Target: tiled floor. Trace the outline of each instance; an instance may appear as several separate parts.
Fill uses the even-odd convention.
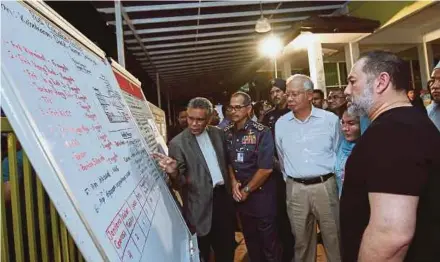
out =
[[[239,245],[236,249],[235,254],[235,262],[249,262],[247,255],[246,245],[245,244],[242,233],[237,232],[236,235],[236,240]],[[327,260],[326,261],[324,250],[322,245],[318,245],[318,247],[317,262],[326,262]]]

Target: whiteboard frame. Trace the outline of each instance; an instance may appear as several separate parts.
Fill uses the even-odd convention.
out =
[[[38,12],[47,19],[48,19],[53,23],[61,28],[61,29],[87,48],[92,51],[97,55],[102,58],[106,58],[106,53],[97,46],[78,30],[74,27],[54,10],[42,1],[19,1],[19,2],[28,6]]]
[[[143,84],[134,76],[128,71],[120,65],[112,58],[110,58],[112,67],[118,72],[122,74],[124,76],[129,80],[135,83],[139,87],[142,92],[143,93],[141,85]]]
[[[20,139],[20,141],[24,148],[31,149],[26,151],[32,164],[36,170],[43,170],[46,172],[37,172],[45,188],[50,183],[57,185],[51,187],[50,191],[46,190],[58,212],[61,218],[68,221],[75,230],[72,230],[67,223],[66,225],[69,231],[72,236],[79,235],[84,238],[73,238],[76,244],[87,261],[110,261],[104,249],[91,229],[73,194],[60,169],[55,160],[55,156],[52,155],[47,143],[43,140],[41,135],[37,130],[37,124],[33,121],[30,112],[20,105],[25,104],[16,93],[17,89],[8,72],[7,68],[1,66],[1,81],[2,87],[0,91],[1,97],[2,107],[5,111],[12,126],[17,127],[14,131]],[[35,12],[55,25],[64,32],[85,48],[92,52],[100,58],[106,59],[106,53],[103,51],[46,4],[40,1],[17,1],[18,3]],[[121,66],[117,63],[113,61],[109,61],[110,70],[114,67],[137,84],[141,85],[140,81],[125,70],[120,70]],[[193,251],[191,247],[194,242],[187,227],[189,237],[188,250]],[[174,206],[182,220],[184,221],[182,216],[170,194],[167,196],[173,201]],[[197,261],[199,258],[190,252],[190,260]],[[133,122],[140,133],[137,123]],[[62,203],[71,203],[71,205],[66,205]],[[20,119],[25,119],[28,121],[20,121]],[[132,118],[134,119],[130,111],[129,111]]]

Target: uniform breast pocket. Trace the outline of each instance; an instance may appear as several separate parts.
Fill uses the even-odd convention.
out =
[[[258,151],[258,149],[256,145],[246,145],[244,148],[244,155],[245,161],[253,161],[257,159]]]

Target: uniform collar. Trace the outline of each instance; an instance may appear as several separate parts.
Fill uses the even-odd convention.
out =
[[[303,123],[308,122],[308,120],[312,117],[320,118],[323,117],[324,113],[323,115],[324,110],[316,108],[317,107],[312,106],[311,114],[303,121],[298,120],[294,115],[293,111],[292,113],[291,111],[289,121],[294,120],[298,122]]]
[[[238,129],[237,130],[236,125],[234,122],[234,126],[235,130],[239,131],[242,130],[247,130],[252,123],[253,122],[252,119],[249,118],[245,123],[245,124],[243,128],[244,129]]]

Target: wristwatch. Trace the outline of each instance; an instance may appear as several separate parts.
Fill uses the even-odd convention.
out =
[[[245,186],[243,190],[244,192],[248,194],[249,192],[250,194],[250,187],[249,186]]]

